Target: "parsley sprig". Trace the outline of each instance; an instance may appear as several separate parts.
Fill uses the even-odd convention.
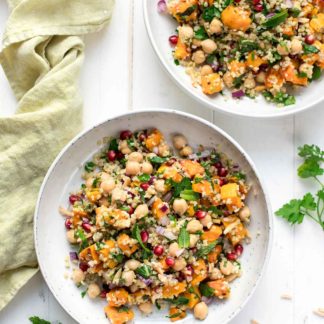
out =
[[[322,166],[324,161],[324,152],[318,146],[305,144],[304,146],[298,148],[299,152],[298,155],[304,159],[304,162],[297,168],[298,176],[304,179],[310,178],[317,182],[320,186],[320,188],[314,196],[311,192],[307,193],[300,199],[293,199],[284,205],[274,214],[285,219],[293,225],[302,223],[306,215],[321,226],[324,231],[324,185],[319,177],[324,174],[324,170]]]

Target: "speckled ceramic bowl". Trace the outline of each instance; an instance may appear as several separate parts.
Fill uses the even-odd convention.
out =
[[[69,255],[70,247],[65,235],[64,220],[58,211],[59,206],[67,206],[69,192],[80,186],[81,181],[82,165],[96,152],[100,149],[103,138],[107,136],[115,136],[123,129],[137,130],[152,127],[157,127],[163,132],[169,142],[172,133],[179,132],[185,134],[192,146],[196,147],[200,144],[207,146],[217,146],[232,159],[240,165],[247,175],[248,182],[253,186],[247,202],[252,212],[252,219],[249,229],[252,239],[251,244],[246,245],[244,253],[241,259],[242,263],[243,275],[232,284],[231,298],[224,302],[215,302],[209,306],[209,315],[205,322],[216,324],[226,323],[234,317],[243,307],[255,289],[263,272],[269,256],[272,234],[272,218],[269,202],[262,183],[252,161],[238,144],[222,130],[210,123],[192,115],[169,110],[155,110],[146,111],[137,111],[108,120],[82,133],[70,142],[61,152],[51,166],[42,185],[35,213],[35,245],[41,271],[50,289],[59,302],[72,317],[80,323],[107,324],[103,309],[105,301],[99,299],[90,301],[87,297],[81,298],[80,291],[70,279],[66,279],[64,275],[71,273],[71,269],[65,269],[65,258]],[[155,310],[151,316],[143,317],[136,312],[135,322],[148,323],[153,321],[158,324],[170,323],[166,317],[166,311]],[[182,322],[189,323],[196,322],[190,313]]]

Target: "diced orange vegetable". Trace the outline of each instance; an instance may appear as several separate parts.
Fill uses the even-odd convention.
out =
[[[244,62],[236,61],[238,60],[233,60],[229,62],[227,66],[228,66],[228,69],[234,77],[237,77],[245,73],[246,69],[246,64]]]
[[[290,82],[296,85],[300,85],[305,86],[307,85],[308,81],[307,77],[299,77],[295,68],[291,65],[288,66],[282,70],[282,74],[284,78],[287,82]]]
[[[180,182],[182,180],[182,176],[181,175],[177,170],[176,168],[172,166],[168,166],[164,164],[159,167],[158,172],[162,174],[164,179],[171,179],[176,182]]]
[[[234,216],[230,216],[232,217],[227,217],[223,222],[223,223],[225,227],[224,233],[225,231],[227,237],[231,242],[234,246],[241,242],[248,234],[248,232],[238,217]]]
[[[267,72],[265,83],[266,88],[270,89],[272,88],[276,88],[280,89],[284,83],[284,79],[279,71],[276,70],[272,68]]]
[[[124,309],[126,308],[121,309],[107,305],[104,309],[105,313],[109,320],[111,324],[123,324],[130,321],[134,318],[134,314],[133,310],[129,309]]]
[[[250,12],[238,6],[230,5],[229,5],[222,11],[221,15],[221,19],[225,26],[229,27],[231,29],[246,31],[250,26],[251,25]]]
[[[153,215],[157,220],[161,220],[163,218],[168,214],[169,209],[168,207],[166,211],[163,210],[165,209],[161,208],[162,206],[166,205],[168,205],[159,198],[156,198],[152,206],[152,211]]]
[[[222,232],[222,231],[221,227],[216,225],[212,225],[210,229],[206,231],[201,235],[201,239],[203,240],[207,240],[208,243],[214,242],[216,240],[221,236]]]
[[[206,180],[203,180],[197,183],[194,183],[192,186],[192,190],[195,192],[200,193],[204,196],[211,196],[213,193],[213,189],[210,182]]]
[[[192,287],[193,286],[196,286],[207,277],[207,268],[204,260],[203,259],[199,259],[193,266],[194,271],[193,278],[191,282]]]
[[[314,53],[312,54],[306,54],[301,56],[302,60],[307,63],[311,65],[315,64],[315,62],[319,59],[319,55]]]
[[[160,265],[161,263],[162,269],[164,269],[165,270],[169,268],[169,267],[166,263],[166,258],[163,258],[159,260]]]
[[[90,189],[86,190],[86,196],[91,203],[94,203],[98,201],[101,197],[102,196],[100,190],[96,188],[92,188],[94,189]]]
[[[246,60],[246,65],[250,68],[254,69],[258,69],[260,65],[267,63],[267,61],[261,58],[254,52],[250,52],[248,55],[247,62]]]
[[[195,20],[197,17],[197,1],[199,0],[180,0],[178,1],[174,1],[169,3],[168,6],[169,11],[178,22],[187,22]],[[191,13],[187,15],[182,15],[191,8],[192,8],[192,12]]]
[[[183,169],[191,178],[197,175],[203,175],[205,172],[204,168],[196,161],[187,160],[183,160],[179,163],[181,163]]]
[[[186,44],[185,44],[182,42],[180,37],[179,36],[177,44],[174,51],[174,58],[179,60],[183,60],[187,58],[189,55],[190,54],[187,48]]]
[[[182,319],[186,317],[186,311],[182,309],[178,308],[174,306],[171,306],[169,310],[169,317],[172,323],[173,322],[174,322]]]
[[[117,243],[118,247],[122,250],[125,255],[129,257],[131,255],[138,249],[138,244],[133,242],[135,241],[129,237],[129,235],[123,233],[119,235],[117,239]]]
[[[324,13],[318,13],[317,15],[312,18],[310,22],[310,26],[315,32],[322,33],[324,32]]]
[[[221,188],[221,199],[225,200],[231,198],[238,197],[238,193],[239,187],[237,183],[230,183],[223,185]]]
[[[88,214],[84,211],[80,209],[74,208],[73,209],[73,213],[72,222],[74,227],[78,227],[77,226],[81,220],[82,217],[86,217],[87,215]]]
[[[151,152],[155,146],[156,147],[160,144],[163,139],[163,135],[162,134],[159,130],[155,129],[148,135],[148,136],[145,141],[145,144],[148,150],[149,149]]]
[[[172,298],[182,293],[186,290],[186,283],[184,282],[178,282],[176,285],[172,286],[165,285],[162,289],[162,294],[163,298]]]
[[[282,33],[287,36],[292,36],[294,35],[296,30],[298,26],[298,19],[293,17],[289,17],[286,21],[284,25],[282,26],[283,30]]]
[[[112,257],[110,254],[111,250],[115,248],[116,246],[116,245],[115,241],[111,240],[107,240],[106,242],[105,240],[105,247],[100,250],[99,249],[99,254],[103,259],[108,268],[112,269],[113,268],[118,264],[116,260],[112,258]]]
[[[109,291],[106,296],[107,300],[108,300],[109,306],[118,307],[122,306],[128,303],[129,295],[127,291],[123,288],[116,288]]]
[[[148,289],[140,289],[135,292],[129,295],[129,300],[134,304],[138,304],[147,301],[147,297],[152,295],[151,291]]]
[[[230,288],[228,282],[223,279],[218,279],[220,280],[210,281],[207,284],[207,285],[215,290],[214,291],[215,296],[221,299],[228,298],[230,294]]]
[[[189,206],[187,210],[187,214],[192,217],[193,215],[194,217],[195,211],[194,206],[191,204],[189,204]]]
[[[200,302],[201,295],[197,285],[192,287],[191,286],[189,290],[193,290],[191,291],[193,292],[187,291],[183,294],[184,296],[185,297],[189,299],[189,301],[187,305],[189,309],[195,308],[194,307],[195,305]]]
[[[208,256],[208,262],[212,263],[216,263],[216,262],[218,258],[218,257],[222,251],[222,247],[221,245],[217,245],[214,250],[209,253]]]
[[[223,87],[224,87],[223,82],[219,74],[217,73],[210,73],[212,74],[205,75],[201,77],[201,84],[203,93],[208,94],[206,95],[211,95],[219,92],[222,91]]]
[[[306,17],[309,16],[313,9],[313,5],[309,3],[304,6],[302,8],[303,15]]]

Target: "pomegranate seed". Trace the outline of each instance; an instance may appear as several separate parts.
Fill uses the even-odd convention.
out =
[[[117,160],[120,160],[124,158],[124,154],[120,152],[117,152],[116,155]]]
[[[71,229],[72,223],[71,218],[67,218],[65,221],[65,225],[66,229]]]
[[[229,253],[228,252],[226,256],[228,260],[233,261],[237,259],[237,257],[236,253],[232,252]]]
[[[107,156],[108,160],[112,162],[115,161],[116,157],[116,155],[117,155],[115,151],[111,150],[107,152]]]
[[[164,205],[160,207],[160,210],[165,213],[166,212],[168,211],[168,206],[166,205]]]
[[[104,299],[106,298],[107,292],[108,291],[103,291],[100,293],[100,297]]]
[[[207,213],[206,211],[199,210],[195,212],[195,215],[197,219],[202,219],[206,217]]]
[[[178,40],[178,36],[177,35],[173,35],[169,37],[169,41],[171,45],[175,46],[177,44]]]
[[[182,281],[186,280],[186,277],[184,273],[180,272],[178,276],[178,281]]]
[[[235,252],[237,256],[239,256],[243,253],[243,249],[244,250],[242,245],[240,244],[239,244],[235,246]]]
[[[313,44],[315,42],[315,38],[314,35],[307,35],[305,38],[305,42],[309,45]]]
[[[193,252],[191,253],[195,254],[197,252],[197,248],[195,247],[189,249]]]
[[[88,264],[84,262],[80,262],[79,267],[83,272],[86,272],[88,270],[89,266]]]
[[[129,206],[128,214],[131,215],[134,213],[134,208],[131,206]]]
[[[228,182],[227,179],[223,178],[220,178],[219,181],[219,185],[222,186],[226,184]]]
[[[69,201],[71,205],[75,205],[73,204],[77,201],[80,201],[81,199],[81,197],[72,194],[72,195],[69,196]]]
[[[144,141],[147,137],[147,135],[143,133],[141,133],[138,138],[139,138],[140,141]]]
[[[175,262],[173,258],[171,257],[167,257],[165,261],[168,266],[171,267],[173,266]]]
[[[142,183],[140,186],[142,189],[146,191],[146,189],[147,191],[150,185],[147,183]]]
[[[147,231],[146,230],[142,230],[144,231],[141,231],[140,235],[142,240],[142,242],[146,243],[148,241],[149,235]]]
[[[90,232],[91,230],[91,225],[88,223],[82,223],[82,227],[86,232]]]
[[[263,9],[263,5],[261,4],[256,4],[254,7],[255,11],[261,12]]]
[[[242,0],[235,0],[236,3],[238,3]]]
[[[254,6],[255,5],[256,5],[260,3],[262,1],[260,0],[254,0],[252,1]]]
[[[129,139],[132,135],[132,132],[129,130],[125,130],[121,132],[120,135],[120,139],[123,140]]]
[[[223,167],[221,162],[218,162],[213,165],[218,169],[222,168]]]
[[[149,181],[148,182],[149,185],[152,185],[153,184],[155,179],[157,179],[155,177],[151,177]]]
[[[223,168],[219,169],[219,173],[218,171],[219,176],[224,177],[226,176],[228,172],[227,171],[225,168]]]
[[[161,256],[163,254],[164,250],[164,248],[160,245],[156,246],[155,246],[153,250],[154,254],[158,256]]]

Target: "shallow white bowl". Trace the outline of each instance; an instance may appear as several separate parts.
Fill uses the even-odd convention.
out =
[[[51,166],[43,182],[40,192],[35,213],[34,225],[36,250],[41,271],[51,291],[66,311],[76,320],[80,323],[91,323],[102,324],[107,323],[103,309],[106,303],[102,300],[90,300],[86,296],[83,300],[80,295],[80,290],[73,284],[72,280],[64,278],[64,273],[72,271],[65,268],[65,260],[71,248],[66,239],[63,217],[58,212],[59,206],[67,206],[69,193],[79,187],[81,183],[81,175],[84,163],[88,160],[101,148],[100,141],[105,137],[118,135],[121,130],[125,129],[136,130],[152,127],[159,127],[169,142],[172,133],[180,132],[186,135],[191,145],[196,148],[200,143],[206,146],[217,146],[232,159],[240,165],[247,175],[248,182],[253,186],[247,202],[252,212],[252,221],[249,228],[252,238],[252,244],[246,245],[242,260],[243,276],[232,284],[232,297],[226,302],[215,302],[210,307],[209,316],[204,323],[220,324],[228,322],[240,311],[253,292],[260,278],[269,255],[272,237],[272,216],[268,199],[258,174],[253,163],[241,147],[223,131],[210,123],[192,115],[169,110],[151,110],[130,113],[108,120],[84,132],[71,141],[61,152]],[[155,310],[153,315],[149,317],[143,317],[137,312],[135,322],[144,322],[169,323],[165,313]],[[191,323],[195,321],[191,314],[182,322]]]
[[[157,13],[157,4],[158,0],[143,0],[144,16],[145,23],[148,34],[153,47],[160,61],[165,69],[183,90],[199,102],[208,107],[220,112],[248,117],[280,117],[296,113],[312,107],[324,100],[324,77],[314,82],[308,87],[299,91],[296,95],[296,105],[278,108],[275,104],[267,102],[262,95],[253,100],[247,97],[237,100],[231,98],[231,94],[227,92],[226,96],[218,95],[213,97],[203,94],[200,87],[193,87],[191,79],[186,73],[184,68],[180,66],[175,66],[172,54],[172,49],[168,41],[169,36],[176,33],[177,23],[170,15]]]

